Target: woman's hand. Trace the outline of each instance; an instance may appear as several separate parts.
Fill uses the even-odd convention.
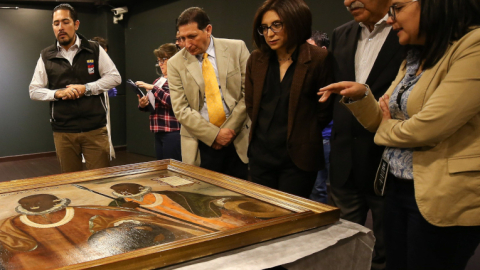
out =
[[[152,90],[154,86],[155,85],[144,83],[146,82],[140,81],[138,81],[134,83],[136,84],[136,85],[147,90],[148,91]]]
[[[343,96],[347,97],[353,100],[358,100],[364,97],[367,90],[366,86],[357,82],[353,82],[343,81],[344,82],[334,83],[320,89],[317,95],[322,96],[319,100],[319,102],[326,102],[332,93],[339,94]]]
[[[382,123],[392,118],[391,117],[391,116],[388,104],[389,104],[389,96],[385,94],[385,95],[381,97],[379,101],[381,110],[382,110]]]
[[[149,103],[148,97],[145,95],[144,97],[140,97],[140,95],[137,95],[139,103],[139,107],[141,108],[145,108]]]

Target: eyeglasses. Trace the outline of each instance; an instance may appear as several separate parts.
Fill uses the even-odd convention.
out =
[[[283,23],[281,22],[273,22],[271,26],[268,27],[264,25],[260,25],[257,29],[258,33],[262,36],[267,35],[269,28],[272,32],[276,33],[280,32],[283,28]]]
[[[157,61],[159,65],[163,65],[165,62],[166,60],[167,62],[168,58],[160,58],[162,59],[158,60]]]
[[[396,14],[404,7],[408,4],[411,3],[419,1],[417,0],[413,0],[411,1],[402,3],[398,3],[390,6],[389,8],[388,15],[390,18],[391,16],[393,20],[396,20]]]

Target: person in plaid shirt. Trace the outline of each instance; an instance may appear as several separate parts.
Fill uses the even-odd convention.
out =
[[[138,96],[139,104],[139,110],[147,112],[147,105],[150,103],[149,98],[154,97],[155,103],[155,110],[149,115],[150,123],[150,129],[155,135],[155,142],[156,156],[158,160],[163,159],[173,159],[181,161],[180,125],[173,112],[170,97],[170,92],[167,79],[167,60],[171,57],[178,51],[176,45],[171,43],[161,45],[158,49],[157,48],[154,52],[163,75],[155,80],[153,84],[148,84],[142,81],[136,81],[137,86],[147,89],[147,95],[143,97]]]

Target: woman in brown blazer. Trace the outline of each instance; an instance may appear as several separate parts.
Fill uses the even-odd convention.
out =
[[[316,172],[324,167],[322,129],[331,121],[331,112],[329,104],[319,104],[316,100],[316,91],[332,81],[331,62],[326,50],[310,45],[306,41],[310,36],[312,19],[310,10],[303,0],[268,0],[258,9],[254,21],[253,37],[257,48],[251,55],[247,63],[245,85],[245,99],[247,112],[252,121],[249,150],[250,177],[253,182],[296,195],[308,198],[316,178]]]
[[[368,91],[368,87],[354,82],[341,82],[321,89],[322,101],[326,100],[331,93],[338,93],[344,96],[342,100],[367,130],[375,132],[375,144],[387,146],[382,159],[390,166],[386,193],[385,236],[387,255],[387,269],[464,269],[480,242],[480,14],[480,4],[478,0],[393,0],[389,13],[389,23],[397,33],[401,45],[410,45],[410,50],[394,82],[378,103]]]

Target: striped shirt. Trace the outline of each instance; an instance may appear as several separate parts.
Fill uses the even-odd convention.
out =
[[[155,132],[171,132],[180,130],[180,124],[176,118],[173,112],[171,102],[168,81],[166,81],[160,89],[156,84],[160,77],[153,82],[154,86],[152,90],[151,90],[154,95],[155,99],[155,111],[151,113],[149,117],[150,121],[150,131]],[[138,107],[142,111],[148,111],[147,107],[143,108]]]
[[[370,32],[367,26],[362,23],[359,23],[361,27],[361,32],[360,37],[358,41],[357,48],[355,56],[355,70],[356,82],[364,84],[367,80],[370,73],[378,55],[391,29],[391,27],[386,22],[388,18],[388,14],[376,23],[372,32]]]

